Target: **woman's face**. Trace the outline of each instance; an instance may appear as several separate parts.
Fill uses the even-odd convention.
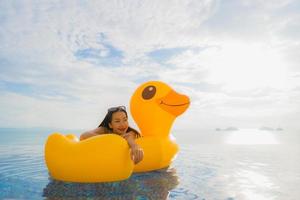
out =
[[[122,134],[126,133],[126,132],[128,128],[128,120],[126,115],[125,112],[119,111],[112,113],[112,120],[110,124],[109,122],[109,126],[113,131],[113,132],[118,134]]]

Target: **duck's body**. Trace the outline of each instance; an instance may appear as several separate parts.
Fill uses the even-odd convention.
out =
[[[140,138],[136,140],[136,143],[142,148],[144,152],[144,156],[143,160],[134,167],[134,172],[143,172],[155,170],[168,167],[178,151],[178,145],[173,141],[168,138],[152,137],[143,137],[145,138]]]
[[[120,136],[112,134],[101,135],[81,141],[74,137],[66,136],[55,132],[54,134],[50,135],[45,146],[45,160],[52,177],[59,180],[74,182],[106,182],[126,179],[131,175],[134,166],[130,156],[129,148],[127,142]]]
[[[89,138],[80,142],[73,136],[66,136],[59,134],[52,134],[48,139],[45,148],[45,160],[50,173],[55,179],[76,182],[103,182],[127,179],[133,172],[141,172],[154,170],[168,167],[174,158],[178,150],[178,146],[173,139],[171,139],[169,131],[175,119],[187,109],[189,105],[189,99],[186,95],[181,95],[172,90],[169,86],[161,82],[156,81],[152,81],[143,84],[138,88],[132,96],[130,103],[131,113],[139,128],[143,137],[136,139],[136,143],[140,145],[144,152],[144,157],[142,161],[135,166],[130,158],[130,150],[125,139],[117,135],[111,134],[106,134]]]
[[[142,161],[135,166],[130,158],[129,148],[127,142],[120,136],[112,134],[104,134],[87,139],[79,142],[75,135],[68,135],[66,136],[59,133],[50,134],[45,147],[45,157],[46,163],[51,174],[55,179],[73,182],[106,182],[126,179],[130,176],[132,172],[145,172],[168,167],[178,150],[178,145],[173,141],[168,138],[150,137],[140,138],[136,140],[136,143],[140,145],[144,152],[144,157]]]

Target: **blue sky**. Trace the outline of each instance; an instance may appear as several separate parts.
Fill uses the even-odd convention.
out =
[[[38,2],[34,1],[11,1],[5,0],[0,3],[0,127],[45,127],[90,129],[95,127],[103,117],[108,107],[116,105],[128,105],[131,94],[139,84],[149,80],[158,80],[166,82],[179,92],[187,94],[192,100],[191,108],[174,124],[174,129],[186,129],[195,131],[205,128],[210,128],[234,126],[242,128],[257,128],[264,126],[300,129],[298,121],[300,117],[300,2],[295,0],[276,0],[272,1],[252,0],[236,0],[220,1],[216,0],[158,1],[49,1]]]

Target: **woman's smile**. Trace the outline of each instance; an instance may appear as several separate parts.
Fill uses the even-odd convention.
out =
[[[127,129],[128,128],[125,128],[121,129],[116,129],[119,131],[125,133]]]

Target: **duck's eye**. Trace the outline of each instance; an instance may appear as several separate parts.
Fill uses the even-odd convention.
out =
[[[156,91],[156,87],[154,86],[148,86],[143,90],[142,95],[143,99],[148,100],[150,99],[155,95]]]

